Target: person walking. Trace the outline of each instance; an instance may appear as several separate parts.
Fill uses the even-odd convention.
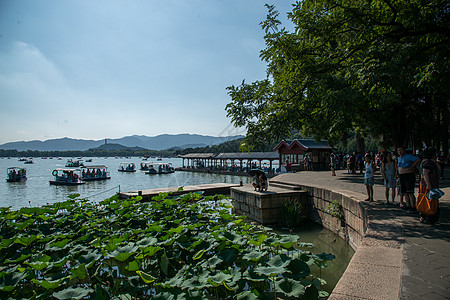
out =
[[[376,168],[373,162],[372,161],[372,157],[368,154],[366,154],[365,157],[364,167],[365,169],[364,180],[364,184],[365,184],[368,197],[366,200],[371,202],[374,201],[373,196],[374,175]]]
[[[392,153],[387,151],[384,155],[383,160],[381,166],[381,173],[384,180],[385,192],[385,196],[386,200],[385,204],[388,205],[389,203],[389,192],[391,191],[392,204],[397,204],[395,200],[397,169],[396,165],[392,158]]]
[[[336,164],[336,158],[334,154],[335,153],[331,153],[330,158],[330,168],[332,173],[331,174],[332,176],[336,176],[335,172]]]
[[[404,197],[404,201],[406,202],[406,207],[405,209],[409,212],[416,212],[416,199],[414,193],[416,175],[415,172],[416,166],[420,163],[420,159],[418,157],[408,153],[407,154],[405,146],[401,146],[397,149],[399,155],[397,164],[399,177],[400,181],[401,192]]]
[[[421,171],[422,177],[420,181],[419,193],[427,194],[431,191],[439,187],[439,183],[440,167],[436,159],[436,149],[432,148],[426,148],[423,153],[423,159],[421,163]],[[420,213],[420,223],[433,224],[437,222],[439,218],[439,207],[437,207],[437,211],[433,214],[428,214]],[[439,204],[438,200],[433,200],[438,202]]]

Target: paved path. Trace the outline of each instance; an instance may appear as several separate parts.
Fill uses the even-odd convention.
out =
[[[376,217],[383,218],[394,218],[401,223],[401,230],[399,239],[403,245],[403,268],[400,299],[450,299],[450,170],[446,169],[445,180],[441,181],[440,185],[445,194],[440,200],[441,216],[439,222],[434,225],[421,224],[417,214],[409,214],[395,206],[384,206],[385,196],[381,176],[378,171],[375,177],[374,196],[377,213]],[[349,174],[345,171],[340,170],[336,172],[337,176],[331,176],[331,172],[319,171],[304,171],[296,173],[289,173],[278,176],[276,180],[291,183],[298,183],[316,185],[333,188],[337,188],[361,193],[361,200],[366,198],[366,191],[363,182],[363,174]]]

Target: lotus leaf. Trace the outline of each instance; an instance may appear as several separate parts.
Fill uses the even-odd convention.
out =
[[[80,287],[76,288],[68,288],[58,292],[54,292],[53,295],[56,299],[63,300],[81,299],[84,297],[86,297],[93,292],[93,289],[89,288],[83,288]]]
[[[256,262],[257,261],[263,257],[263,256],[267,255],[267,251],[263,251],[263,252],[255,250],[254,250],[250,252],[245,254],[243,257],[243,259],[254,261]]]
[[[224,283],[222,282],[230,281],[232,278],[232,276],[223,272],[218,272],[218,273],[210,277],[209,276],[208,282],[209,282],[215,286],[219,286],[220,285]]]
[[[32,279],[32,283],[33,282],[40,285],[46,289],[54,289],[60,286],[60,284],[63,280],[61,279],[52,281],[50,280],[42,280]]]
[[[256,273],[254,269],[247,269],[243,274],[243,276],[244,278],[253,282],[258,282],[265,281],[267,278],[267,276],[259,274]]]
[[[136,271],[136,272],[144,282],[148,284],[149,283],[155,282],[154,281],[158,278],[156,278],[149,274],[142,271]]]
[[[36,235],[32,235],[30,236],[21,236],[15,239],[14,241],[15,243],[25,245],[23,246],[28,246],[40,237]]]
[[[238,300],[255,300],[260,298],[251,291],[245,291],[240,293],[239,293],[236,298]]]
[[[291,260],[287,268],[290,270],[293,278],[299,280],[310,275],[310,268],[307,263],[300,259],[295,259]]]
[[[298,298],[304,294],[305,292],[305,286],[304,286],[297,281],[289,278],[285,278],[281,280],[276,282],[275,287],[284,294],[289,297],[293,297]]]
[[[233,248],[226,248],[224,249],[218,253],[218,257],[219,257],[225,262],[229,264],[231,264],[235,262],[237,254],[237,251]]]
[[[78,278],[82,280],[87,277],[87,272],[86,265],[83,263],[77,267],[73,268],[70,270],[73,275],[72,278],[78,277]]]
[[[149,236],[150,237],[147,237],[138,241],[136,244],[141,247],[147,247],[152,246],[157,244],[158,240],[157,238]]]
[[[0,278],[0,291],[10,291],[14,289],[18,283],[26,277],[26,273],[24,272],[10,272]]]
[[[159,263],[160,263],[161,270],[167,275],[168,273],[169,261],[165,252],[164,253],[161,258]]]
[[[128,271],[133,272],[139,270],[140,266],[139,262],[135,260],[130,262],[129,262],[127,267],[126,268]]]
[[[132,245],[131,244],[121,247],[120,246],[115,249],[111,254],[110,252],[110,256],[116,259],[116,260],[124,262],[125,261],[132,255],[136,253],[136,251],[138,248],[138,246]]]

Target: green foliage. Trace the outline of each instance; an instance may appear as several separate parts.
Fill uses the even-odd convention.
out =
[[[343,220],[344,218],[343,208],[341,204],[337,200],[333,200],[330,204],[326,209],[325,212],[339,219],[339,220]]]
[[[148,202],[142,202],[142,197],[129,200],[121,200],[116,196],[95,204],[74,196],[63,202],[36,208],[14,211],[0,209],[0,298],[17,299],[127,299],[147,298],[158,299],[253,299],[272,294],[280,299],[312,299],[324,294],[318,283],[323,282],[310,269],[313,264],[322,267],[335,256],[324,254],[317,255],[303,249],[305,245],[295,235],[283,235],[262,231],[229,212],[229,201],[219,196],[202,198],[199,194],[188,194],[171,200],[165,193]]]
[[[289,136],[290,129],[298,129],[305,135],[312,135],[318,139],[328,139],[332,145],[345,138],[349,132],[356,131],[363,137],[371,136],[382,139],[384,147],[402,144],[421,145],[421,141],[437,143],[444,138],[448,139],[448,126],[450,102],[448,49],[450,45],[448,1],[411,1],[317,0],[297,1],[288,16],[294,27],[293,33],[282,27],[274,6],[268,6],[267,19],[260,24],[265,33],[265,46],[260,56],[267,64],[267,79],[248,84],[244,82],[238,87],[232,86],[227,89],[232,101],[225,107],[235,126],[247,127],[247,140],[253,145]],[[416,120],[428,120],[423,123]]]
[[[296,199],[288,199],[290,200],[286,200],[280,208],[280,213],[281,225],[284,227],[290,228],[294,228],[298,226],[304,219],[304,216],[301,215],[303,207],[302,206],[300,202],[295,200]]]

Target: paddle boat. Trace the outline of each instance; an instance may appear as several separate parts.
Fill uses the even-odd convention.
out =
[[[155,163],[157,164],[153,164],[152,166],[145,174],[153,175],[154,174],[167,174],[172,173],[175,171],[171,163]]]
[[[54,180],[49,181],[51,186],[52,185],[78,185],[85,184],[85,182],[80,180],[81,176],[81,170],[79,169],[65,168],[59,168],[61,169],[56,169],[52,171],[52,175],[54,176]]]
[[[26,164],[34,164],[33,160],[31,158],[27,160],[23,163]]]
[[[143,171],[147,171],[152,168],[153,168],[153,164],[155,163],[151,162],[142,162],[140,165],[140,170]]]
[[[136,167],[134,163],[125,162],[121,162],[118,171],[121,172],[136,172]]]
[[[107,171],[107,167],[104,165],[92,165],[90,166],[83,166],[81,169],[81,180],[84,181],[94,181],[110,179],[109,172]]]
[[[25,168],[17,167],[11,167],[7,169],[7,177],[6,181],[9,182],[22,182],[27,180],[26,171],[26,169]]]
[[[68,159],[65,165],[65,167],[72,168],[76,168],[84,165],[82,161],[80,160],[75,160],[75,161],[71,159]]]

